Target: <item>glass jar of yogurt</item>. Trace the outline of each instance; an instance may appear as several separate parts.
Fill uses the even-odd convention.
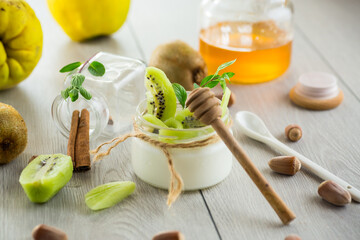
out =
[[[184,185],[183,190],[196,190],[206,188],[214,185],[225,179],[230,173],[232,166],[232,155],[224,143],[219,138],[214,141],[209,141],[209,144],[196,147],[184,147],[175,148],[169,147],[168,150],[171,155],[175,169],[182,178]],[[132,139],[131,159],[133,168],[136,175],[141,179],[151,185],[163,189],[168,189],[171,177],[168,165],[168,161],[162,150],[158,147],[138,138]],[[211,126],[206,126],[198,128],[178,129],[161,127],[153,124],[147,121],[142,117],[146,109],[146,101],[142,101],[137,108],[135,118],[135,124],[139,131],[153,139],[170,144],[185,144],[188,146],[194,144],[198,144],[199,141],[215,137],[216,133]],[[230,125],[230,115],[228,110],[222,119],[226,125]]]

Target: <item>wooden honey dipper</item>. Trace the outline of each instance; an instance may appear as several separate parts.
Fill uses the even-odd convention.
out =
[[[296,216],[287,206],[270,185],[265,178],[252,162],[225,125],[221,119],[222,111],[219,101],[215,96],[215,94],[208,88],[197,88],[190,93],[186,104],[190,111],[194,112],[194,116],[204,124],[212,126],[223,141],[239,162],[266,199],[275,211],[283,223],[284,224],[290,223]]]

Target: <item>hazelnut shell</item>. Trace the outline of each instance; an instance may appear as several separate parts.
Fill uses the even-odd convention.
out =
[[[300,126],[296,124],[290,124],[292,125],[288,125],[285,129],[285,136],[291,141],[295,142],[300,140],[302,136],[302,130]]]
[[[300,170],[301,166],[301,162],[294,156],[279,156],[271,159],[268,163],[269,167],[274,171],[281,174],[290,175],[294,175]]]
[[[343,206],[351,202],[351,196],[349,192],[338,184],[330,180],[328,180],[321,183],[318,188],[318,193],[323,199],[332,204],[338,206]]]
[[[166,232],[161,232],[155,235],[152,239],[153,240],[185,240],[184,236],[181,232],[177,231],[168,231]]]

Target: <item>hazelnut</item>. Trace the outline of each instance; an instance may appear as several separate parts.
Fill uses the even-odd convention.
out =
[[[351,196],[349,192],[336,183],[330,180],[328,180],[321,183],[318,188],[318,193],[323,199],[332,204],[338,206],[343,206],[351,202]]]
[[[32,234],[34,240],[50,240],[48,239],[55,240],[67,240],[68,238],[66,234],[66,233],[61,230],[54,227],[43,224],[39,224],[41,225],[38,225],[33,229]]]
[[[300,170],[301,166],[301,162],[294,156],[278,156],[280,157],[275,157],[271,159],[268,163],[269,167],[275,172],[287,175],[294,175]]]
[[[288,125],[285,129],[285,134],[287,138],[291,141],[295,142],[300,140],[302,136],[302,130],[300,126],[295,124],[290,124],[292,125]]]
[[[298,235],[294,234],[289,234],[291,235],[286,236],[284,240],[301,240],[301,239]]]
[[[182,233],[178,231],[168,231],[166,232],[161,232],[155,235],[152,239],[153,240],[185,240],[185,239]]]

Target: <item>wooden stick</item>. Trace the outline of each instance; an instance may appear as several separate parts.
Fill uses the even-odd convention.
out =
[[[80,112],[77,110],[75,110],[72,115],[71,125],[68,143],[67,150],[67,155],[71,157],[72,158],[74,170],[75,168],[75,147],[77,132],[78,131],[79,117]]]
[[[237,142],[233,136],[229,131],[221,119],[218,119],[211,124],[211,125],[241,165],[253,181],[275,211],[280,218],[284,224],[288,224],[296,217],[294,213],[287,206],[284,202],[270,185],[265,178],[261,173],[256,167],[251,160]]]
[[[85,109],[84,108],[81,112],[76,138],[75,149],[75,170],[78,171],[86,171],[91,169],[90,152],[89,136],[90,118],[89,111]]]
[[[194,112],[195,117],[205,124],[212,126],[223,141],[253,181],[275,211],[283,223],[287,224],[297,217],[287,206],[277,194],[267,181],[265,178],[252,162],[222,121],[221,118],[222,111],[218,101],[214,101],[215,96],[213,92],[211,92],[209,88],[198,88],[191,92],[187,101],[186,104],[191,112]]]

